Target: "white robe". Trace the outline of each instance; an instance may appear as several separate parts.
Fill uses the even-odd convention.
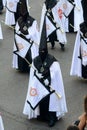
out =
[[[3,0],[3,6],[5,7],[6,4],[6,0]]]
[[[29,38],[33,41],[35,42],[35,44],[34,42],[31,48],[31,53],[32,59],[36,57],[38,54],[39,40],[39,32],[38,28],[37,21],[35,20],[32,25],[31,28],[30,26],[28,30],[29,34],[24,36],[28,39],[29,39]],[[13,56],[12,67],[18,69],[18,56],[15,54],[13,54]],[[15,28],[16,32],[16,33],[20,34],[19,27],[18,23],[17,23]],[[15,51],[15,45],[14,43],[13,51]],[[18,43],[19,41],[22,42],[19,38]]]
[[[51,80],[51,85],[52,89],[56,91],[56,93],[60,94],[61,96],[61,98],[60,98],[54,93],[50,95],[49,107],[49,111],[56,111],[56,115],[58,118],[58,119],[63,116],[64,116],[64,115],[67,111],[67,107],[66,102],[64,88],[63,81],[61,73],[60,66],[58,62],[53,62],[53,63],[50,68]],[[31,109],[30,105],[27,103],[27,99],[28,101],[30,96],[29,95],[32,82],[34,81],[35,85],[37,84],[37,86],[41,84],[37,79],[35,79],[34,72],[34,66],[32,65],[30,72],[30,76],[29,81],[27,94],[24,106],[23,113],[23,114],[28,116],[28,119],[35,118],[40,114],[39,111],[39,107],[37,106],[35,110]],[[33,80],[34,78],[35,80]]]
[[[0,25],[0,39],[3,39],[2,28],[1,27],[1,23]]]
[[[81,59],[77,57],[80,56],[80,48],[81,44],[80,37],[80,30],[79,30],[76,36],[76,38],[73,52],[71,65],[70,74],[71,76],[75,76],[82,77],[82,75],[81,70],[82,72],[81,67]]]
[[[0,130],[4,130],[4,126],[3,121],[1,115],[0,116]]]
[[[57,2],[57,4],[52,8],[52,12],[54,19],[55,23],[56,21],[57,27],[60,27],[60,29],[57,29],[56,34],[57,32],[57,40],[60,40],[58,41],[64,44],[68,43],[67,42],[67,40],[65,30],[65,24],[64,26],[65,17],[62,13],[61,17],[59,13],[58,15],[58,11],[61,9],[63,13],[64,11],[64,7],[63,9],[62,2],[61,1]],[[44,2],[41,15],[40,28],[40,35],[42,30],[43,24],[43,23],[46,11],[47,11],[45,3]],[[45,24],[48,26],[48,23]]]
[[[74,28],[74,32],[78,31],[79,29],[80,22],[81,24],[83,21],[83,11],[81,3],[81,0],[74,0],[75,5],[74,12],[74,25],[72,25],[72,28]],[[66,18],[65,23],[65,28],[66,32],[70,32],[69,31],[68,25],[72,23],[69,23],[68,18]]]
[[[17,4],[18,4],[19,0],[6,0],[6,5],[5,6],[8,7],[6,8],[6,16],[5,16],[5,23],[6,25],[15,25],[15,23],[16,21],[15,21],[15,16],[14,16],[14,13],[17,11]],[[27,7],[28,7],[28,0],[25,1],[27,2]],[[9,11],[9,10],[11,10]],[[7,8],[8,8],[8,9]],[[9,9],[9,10],[8,10]],[[10,12],[11,11],[11,12]]]

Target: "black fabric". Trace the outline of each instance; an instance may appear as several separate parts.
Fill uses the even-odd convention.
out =
[[[49,54],[47,54],[46,58],[43,64],[45,66],[43,67],[49,68],[50,68],[50,67],[54,61],[57,61],[54,56],[53,56]],[[40,69],[42,66],[42,64],[40,56],[37,56],[34,60],[34,65],[37,69],[40,73]]]
[[[83,13],[83,17],[85,22],[87,22],[87,0],[82,0],[81,3],[82,3]]]
[[[23,18],[21,17],[18,19],[18,23],[20,28],[19,30],[21,31],[22,34],[19,35],[21,37],[25,40],[29,42],[29,44],[31,44],[30,48],[29,49],[25,58],[28,60],[30,64],[32,63],[31,46],[32,46],[33,42],[32,43],[30,43],[30,39],[28,39],[24,35],[27,35],[28,34],[28,28],[33,25],[32,24],[34,20],[35,19],[28,15],[28,17],[26,18],[26,22],[25,21],[23,21]],[[25,60],[19,56],[18,56],[18,68],[21,72],[29,72],[30,69],[28,63]],[[26,24],[27,30],[23,30],[23,28]],[[22,34],[24,34],[23,36]],[[18,35],[18,34],[17,34]]]
[[[69,15],[68,20],[69,25],[68,26],[69,32],[74,32],[74,28],[70,26],[70,23],[73,27],[74,25],[74,8],[73,8]],[[74,0],[70,0],[73,2],[74,2]]]
[[[26,0],[20,0],[17,5],[17,11],[15,13],[15,21],[17,21],[20,16],[24,16],[27,12],[28,13],[27,5]]]
[[[18,5],[19,9],[18,8],[20,15],[20,16],[24,16],[28,11],[27,7],[27,3],[26,0],[20,0],[18,4],[20,5]]]
[[[53,42],[58,41],[56,31],[53,31],[49,36],[49,42],[51,42],[51,46],[52,45],[56,44]]]
[[[47,39],[46,26],[46,17],[44,17],[43,27],[42,30],[40,39],[39,52],[39,56],[40,56],[42,61],[44,61],[45,58],[48,53],[47,43]]]
[[[84,36],[80,34],[80,40],[82,40],[86,43],[84,44],[87,44],[87,41],[86,41]],[[87,38],[87,37],[86,36],[86,38]]]
[[[50,96],[45,97],[47,98],[43,98],[45,99],[41,101],[43,102],[40,102],[39,106],[40,110],[40,116],[42,120],[48,121],[53,120],[51,121],[56,121],[56,112],[50,112],[49,109],[49,104]]]
[[[78,126],[80,122],[80,120],[76,120],[74,123],[74,125]]]
[[[46,27],[46,17],[44,17],[43,27],[42,30],[40,40],[39,51],[39,55],[42,61],[43,63],[45,59],[47,54],[48,54],[47,42],[47,38]]]
[[[87,64],[86,66],[82,65],[82,77],[85,79],[87,79]]]
[[[4,10],[3,9],[3,5],[2,0],[0,0],[0,11]]]
[[[30,68],[28,63],[22,58],[19,56],[18,57],[18,69],[22,72],[29,72]],[[31,50],[29,48],[29,52],[28,50],[27,54],[25,58],[29,61],[30,65],[32,62],[31,54]]]
[[[44,99],[39,105],[40,111],[40,116],[43,118],[41,119],[45,119],[44,120],[48,118],[49,114],[48,116],[49,106],[49,96],[48,96],[45,98]]]
[[[46,57],[48,52],[47,49],[42,49],[44,50],[40,49],[42,50],[39,49],[39,55],[43,63]]]
[[[24,33],[22,34],[27,35],[28,33],[28,29],[31,25],[32,26],[33,23],[35,19],[32,17],[27,13],[24,17],[19,17],[18,22],[20,29],[21,33]]]
[[[49,120],[53,120],[55,122],[57,120],[56,116],[56,112],[49,112]]]
[[[80,24],[80,30],[83,34],[84,37],[87,38],[87,22],[84,22]]]
[[[58,61],[54,58],[56,57],[54,57],[49,54],[47,54],[46,58],[42,64],[42,62],[40,56],[37,56],[34,60],[34,65],[40,74],[41,72],[44,77],[42,78],[44,79],[48,79],[51,84],[50,68],[54,61]],[[40,111],[40,117],[41,119],[46,121],[50,121],[50,120],[54,122],[56,121],[56,112],[49,112],[49,105],[50,95],[48,96],[41,101],[39,105]],[[48,86],[43,85],[45,86],[43,87],[46,87],[49,91],[50,89],[50,87]],[[40,68],[44,67],[43,68],[43,69]]]
[[[57,4],[57,0],[47,0],[45,1],[46,7],[47,9],[51,9]]]
[[[42,60],[41,60],[40,56],[36,57],[34,60],[34,65],[38,71],[38,72],[42,74],[43,78],[38,80],[49,90],[49,86],[51,82],[50,69],[50,67],[55,60],[56,62],[56,59],[52,56],[48,54],[47,54],[46,58],[42,64]],[[49,83],[47,86],[44,84],[44,80],[47,79],[48,79]],[[35,74],[36,75],[36,71]],[[38,76],[36,76],[36,77],[37,77]]]

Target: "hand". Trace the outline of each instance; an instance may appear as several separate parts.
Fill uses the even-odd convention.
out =
[[[44,83],[47,87],[49,84],[49,83],[48,79],[46,79],[45,78]]]
[[[40,72],[39,74],[37,70],[36,73],[36,74],[39,79],[43,78],[42,74]]]

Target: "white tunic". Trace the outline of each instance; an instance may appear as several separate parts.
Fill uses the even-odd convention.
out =
[[[1,27],[1,23],[0,25],[0,39],[3,39],[2,28]]]
[[[4,130],[4,126],[3,121],[1,115],[0,116],[0,130]]]
[[[84,78],[82,75],[82,70],[83,72],[82,68],[82,64],[84,67],[87,66],[87,38],[83,38],[85,37],[81,38],[80,35],[83,36],[82,32],[80,32],[80,29],[77,34],[75,44],[73,53],[71,66],[70,75],[72,76],[83,77]],[[82,58],[79,58],[80,57]]]
[[[39,32],[38,28],[37,21],[35,20],[32,25],[32,26],[29,27],[28,32],[29,34],[24,36],[28,39],[30,38],[33,42],[34,40],[34,42],[31,48],[31,53],[32,59],[36,56],[38,55],[39,39]],[[18,69],[18,56],[15,54],[13,54],[13,56],[12,67]],[[15,30],[16,28],[16,33],[20,34],[19,27],[18,23],[17,22],[16,26]],[[18,43],[19,43],[24,42],[20,39],[22,38],[18,39]],[[15,47],[16,48],[14,43],[13,51],[15,51]],[[20,41],[21,42],[19,42],[19,41]]]
[[[51,80],[51,85],[52,89],[56,91],[56,93],[61,95],[61,98],[60,98],[54,93],[50,95],[49,110],[50,111],[56,111],[56,116],[59,118],[63,116],[64,116],[64,115],[67,111],[67,107],[66,102],[64,88],[63,81],[61,73],[60,66],[58,62],[53,62],[53,63],[50,68]],[[30,89],[32,86],[32,82],[36,85],[38,86],[42,84],[39,81],[38,83],[38,79],[35,79],[34,72],[34,66],[32,65],[30,72],[30,76],[29,81],[27,94],[24,106],[23,113],[23,114],[28,116],[28,119],[35,118],[40,114],[39,111],[39,107],[37,106],[35,110],[31,109],[30,105],[27,103],[27,99],[28,101],[30,97],[29,93],[30,95]],[[40,91],[42,91],[41,88]],[[38,92],[37,95],[39,94]]]
[[[78,31],[75,42],[75,46],[74,47],[72,59],[71,66],[70,75],[74,76],[72,75],[77,76],[81,77],[81,59],[78,58],[79,54],[80,42],[80,31]]]

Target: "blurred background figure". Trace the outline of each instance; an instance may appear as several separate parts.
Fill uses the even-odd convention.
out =
[[[80,29],[77,34],[76,37],[74,48],[72,59],[71,67],[70,74],[72,76],[77,76],[81,78],[81,77],[85,79],[87,79],[87,23],[85,22],[84,22],[80,24]]]
[[[17,69],[22,72],[29,72],[30,66],[29,68],[29,64],[31,64],[34,57],[38,55],[39,39],[39,32],[37,22],[32,16],[30,16],[27,10],[24,11],[23,9],[22,12],[23,10],[21,17],[18,18],[15,28],[14,37],[15,41],[14,39],[14,47],[13,52],[16,54],[13,54],[13,58],[12,67],[16,69]],[[27,50],[27,51],[24,57],[22,57],[23,54],[24,56],[24,54],[26,50]],[[18,52],[16,51],[21,52],[19,56],[19,53],[16,53]],[[25,61],[27,60],[28,62]]]
[[[65,30],[65,25],[66,19],[70,13],[74,6],[67,0],[59,0],[61,1],[53,0],[45,0],[45,3],[44,1],[41,15],[41,19],[40,30],[41,30],[43,23],[44,17],[46,17],[46,21],[47,37],[47,42],[50,42],[51,44],[51,48],[54,49],[55,47],[55,42],[58,42],[60,47],[62,48],[60,49],[64,51],[65,47],[65,45],[67,42],[67,40]]]
[[[74,8],[73,9],[70,13],[68,17],[66,19],[66,32],[77,32],[79,29],[80,22],[81,24],[83,21],[83,11],[81,3],[81,0],[67,0],[69,1],[73,4]],[[78,19],[78,20],[77,21],[77,19]]]
[[[17,20],[21,15],[21,9],[24,10],[26,10],[27,7],[27,11],[29,6],[28,4],[28,0],[6,0],[4,4],[5,4],[6,10],[5,23],[5,24],[10,25],[15,25]]]
[[[59,44],[62,50],[64,50],[64,46],[66,43],[67,42],[66,37],[64,25],[64,21],[65,17],[63,14],[64,9],[62,5],[63,5],[62,1],[60,0],[61,1],[53,0],[45,0],[45,2],[43,4],[41,16],[40,30],[41,30],[43,25],[44,17],[46,17],[46,21],[47,37],[47,42],[50,42],[51,44],[51,48],[54,49],[55,45],[56,40]]]

